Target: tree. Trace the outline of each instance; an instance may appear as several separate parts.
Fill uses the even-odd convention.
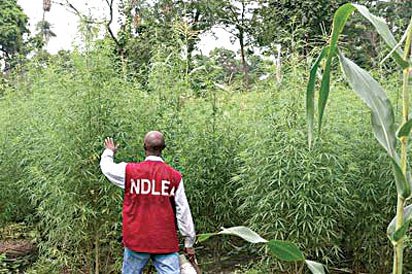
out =
[[[125,0],[120,2],[119,10],[122,20],[120,30],[115,37],[112,33],[108,32],[117,45],[122,49],[130,73],[131,72],[137,72],[143,84],[148,80],[146,76],[154,55],[159,52],[184,52],[185,59],[185,70],[187,74],[193,69],[193,53],[200,35],[212,27],[214,23],[213,11],[215,10],[212,4],[205,0],[185,1],[169,0],[145,1]]]
[[[192,68],[191,59],[192,61],[192,54],[195,48],[196,44],[199,40],[199,36],[203,33],[211,29],[215,25],[216,21],[215,13],[219,9],[219,5],[216,5],[216,1],[198,0],[194,1],[177,1],[182,3],[182,9],[184,11],[182,19],[186,26],[185,36],[187,57],[188,59],[189,70],[193,69]]]
[[[40,20],[36,25],[36,29],[38,32],[38,34],[36,36],[40,42],[39,48],[43,48],[47,44],[51,37],[55,37],[56,35],[52,30],[52,26],[49,22],[45,20]]]
[[[371,25],[365,24],[360,16],[355,16],[350,22],[352,27],[345,30],[346,41],[350,41],[351,46],[350,50],[347,54],[359,64],[363,66],[375,66],[379,63],[381,58],[387,54],[389,50],[376,33]],[[400,39],[404,31],[407,27],[412,13],[412,1],[378,1],[366,0],[362,1],[364,5],[368,6],[371,12],[383,18],[387,23],[390,29],[394,34],[396,38]],[[390,63],[391,67],[395,68],[394,64]]]
[[[201,34],[213,27],[215,23],[216,1],[198,0],[183,1],[181,0],[159,0],[157,1],[140,1],[136,6],[134,13],[135,18],[134,23],[135,29],[134,36],[141,38],[147,36],[148,31],[153,34],[149,36],[155,37],[155,41],[152,41],[151,46],[158,44],[167,44],[176,47],[185,46],[188,68],[189,72],[192,68],[192,55]]]
[[[259,6],[254,12],[254,18],[252,21],[253,36],[259,46],[269,46],[274,42],[282,44],[290,52],[298,52],[303,55],[309,54],[310,50],[324,42],[331,29],[332,17],[330,16],[339,6],[348,1],[342,0],[321,1],[299,0],[286,1],[272,0],[259,0]],[[364,24],[360,17],[356,16],[351,19],[351,28],[345,29],[345,40],[351,41],[351,48],[348,54],[358,62],[363,65],[374,65],[379,54],[384,50],[384,46],[380,42],[379,38],[370,26]],[[361,0],[357,2],[370,8],[371,11],[382,17],[387,21],[390,28],[397,37],[406,28],[412,11],[412,1],[399,0],[385,1]]]
[[[233,1],[229,1],[221,0],[217,1],[218,5],[217,16],[217,23],[223,24],[228,32],[235,36],[239,41],[241,61],[242,63],[242,68],[244,76],[244,87],[248,88],[249,84],[249,80],[248,65],[246,59],[246,47],[250,44],[252,36],[251,28],[252,28],[252,15],[254,11],[257,7],[257,1],[247,0]]]
[[[236,53],[231,50],[223,48],[216,48],[210,52],[210,58],[223,70],[219,75],[220,77],[216,80],[230,84],[231,84],[232,80],[237,76],[241,76],[243,71],[242,66],[239,61],[236,57]]]
[[[322,36],[327,34],[329,26],[332,20],[330,16],[339,6],[345,0],[323,0],[319,1],[301,0],[284,1],[272,0],[259,0],[259,8],[255,10],[253,24],[253,34],[257,42],[261,46],[269,46],[273,41],[283,44],[284,48],[288,48],[292,51],[297,50],[306,55],[309,47],[316,46]]]
[[[24,44],[24,38],[26,34],[29,34],[29,30],[27,28],[28,19],[27,15],[23,12],[22,8],[18,5],[16,0],[2,0],[0,3],[0,58],[5,64],[5,70],[10,69],[10,63],[13,57],[19,54],[24,54],[25,49]]]

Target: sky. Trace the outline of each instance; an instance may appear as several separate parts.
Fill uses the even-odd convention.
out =
[[[77,16],[68,7],[56,3],[65,3],[65,0],[52,1],[51,11],[45,13],[45,18],[52,26],[52,30],[57,36],[51,38],[47,46],[47,51],[51,53],[55,53],[63,49],[67,50],[72,48],[74,44],[79,44],[80,42],[78,31],[78,27],[79,21]],[[202,35],[198,46],[202,54],[208,55],[211,50],[216,47],[225,47],[237,51],[238,47],[237,44],[233,45],[230,41],[230,36],[226,31],[221,28],[214,28],[212,31]],[[70,0],[70,3],[78,9],[83,14],[91,15],[97,19],[104,19],[109,17],[109,12],[106,4],[104,0]],[[29,27],[32,33],[34,33],[37,22],[41,21],[43,16],[43,0],[19,0],[17,1],[29,18]],[[118,28],[117,19],[115,19],[112,28],[116,32]]]

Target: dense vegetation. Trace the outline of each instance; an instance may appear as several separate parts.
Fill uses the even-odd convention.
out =
[[[315,138],[316,147],[308,148],[305,109],[305,92],[314,44],[308,45],[303,26],[284,25],[285,32],[295,29],[300,47],[293,48],[286,36],[277,39],[273,33],[256,41],[275,39],[294,50],[285,54],[281,80],[277,77],[275,65],[249,53],[245,60],[247,67],[228,50],[217,49],[208,56],[182,56],[181,48],[190,49],[198,38],[182,35],[181,24],[163,24],[154,20],[173,20],[177,18],[164,13],[156,14],[148,5],[143,7],[147,27],[136,28],[141,33],[134,37],[125,27],[118,37],[95,39],[89,29],[85,30],[85,48],[51,55],[39,49],[30,60],[9,56],[7,72],[0,79],[0,225],[7,228],[10,223],[22,223],[33,230],[31,237],[36,246],[38,256],[26,273],[118,273],[121,265],[121,190],[110,184],[99,171],[99,160],[104,137],[111,136],[120,143],[117,161],[143,161],[142,138],[147,131],[155,129],[164,132],[167,139],[166,160],[183,173],[187,193],[198,234],[236,225],[249,226],[265,238],[288,240],[298,244],[308,258],[326,264],[332,273],[334,269],[350,269],[357,272],[386,273],[390,272],[392,250],[385,230],[395,211],[396,191],[388,157],[373,138],[369,122],[369,111],[355,96],[339,74],[335,78],[322,134]],[[228,237],[226,241],[212,240],[199,249],[199,259],[205,270],[210,269],[229,253],[244,258],[238,271],[242,273],[297,273],[294,265],[281,263],[269,255],[266,251]],[[384,72],[374,66],[374,74],[387,89],[396,113],[400,111],[400,75],[395,72]],[[215,11],[203,21],[205,30],[218,22],[223,15]],[[412,255],[405,252],[405,269],[412,272]],[[364,64],[375,64],[375,53],[369,53]],[[314,36],[321,36],[320,30],[311,26],[313,21],[304,28],[310,28]],[[205,5],[191,7],[205,13]],[[271,15],[261,12],[259,19]],[[340,1],[331,1],[331,9]],[[258,30],[249,22],[250,30]],[[284,8],[285,17],[290,10]]]
[[[307,146],[304,113],[304,88],[301,84],[307,76],[304,65],[298,65],[298,60],[292,60],[281,84],[277,85],[272,78],[259,82],[251,92],[243,93],[230,89],[223,91],[211,86],[199,97],[188,85],[186,76],[179,71],[181,62],[175,55],[157,63],[150,72],[147,91],[137,83],[123,78],[112,64],[110,51],[103,45],[95,45],[96,49],[86,53],[73,52],[70,56],[55,57],[44,69],[35,61],[9,85],[1,102],[1,169],[8,171],[1,174],[1,222],[24,220],[36,225],[40,258],[34,268],[40,273],[52,271],[63,265],[71,269],[91,269],[98,266],[104,274],[119,267],[121,250],[117,239],[120,235],[121,191],[107,182],[99,171],[98,163],[104,137],[112,136],[120,142],[119,161],[143,160],[141,138],[145,132],[154,128],[162,130],[167,136],[168,146],[165,156],[168,161],[183,172],[198,233],[213,231],[221,226],[248,225],[264,236],[290,240],[299,244],[309,257],[327,264],[381,272],[390,265],[389,248],[385,234],[386,224],[394,209],[392,176],[384,152],[370,149],[377,146],[363,121],[367,115],[367,110],[356,101],[343,83],[334,87],[336,109],[344,109],[344,114],[330,113],[326,127],[330,128],[319,141],[322,145],[310,152]],[[398,79],[391,76],[390,88],[396,90]],[[385,184],[376,185],[377,180]]]

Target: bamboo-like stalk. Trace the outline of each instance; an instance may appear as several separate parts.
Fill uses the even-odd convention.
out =
[[[403,107],[402,116],[403,124],[407,122],[409,118],[409,68],[405,68],[403,71],[403,85],[402,89],[403,97]],[[404,240],[404,236],[394,244],[394,255],[393,274],[402,274],[403,270],[403,260]],[[396,230],[400,229],[404,223],[404,214],[405,198],[398,195],[397,205],[396,226]],[[403,136],[400,141],[401,141],[401,167],[405,177],[407,173],[407,145],[408,141],[407,136]],[[410,52],[412,35],[412,17],[410,23],[407,29],[407,35],[405,45],[403,58],[408,61]]]
[[[100,254],[99,253],[99,244],[98,235],[96,235],[95,242],[95,274],[99,274],[100,272],[99,268],[100,264],[99,259]]]

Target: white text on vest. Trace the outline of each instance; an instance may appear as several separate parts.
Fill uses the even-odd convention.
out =
[[[156,182],[153,178],[153,180],[145,179],[131,179],[130,182],[131,182],[130,193],[133,194],[137,194],[146,195],[150,194],[156,196],[174,196],[175,188],[175,187],[170,188],[170,181],[166,180],[161,180],[161,185],[160,189],[156,189]]]

